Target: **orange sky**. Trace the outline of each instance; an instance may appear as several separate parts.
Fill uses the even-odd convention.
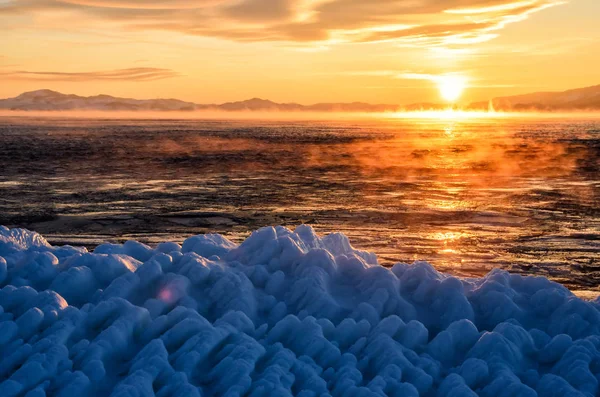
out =
[[[409,103],[440,100],[435,81],[440,74],[465,77],[469,86],[461,100],[465,102],[534,91],[559,90],[600,84],[600,0],[175,0],[0,0],[0,97],[14,96],[26,91],[44,88],[83,95],[105,94],[139,98],[171,97],[203,103],[214,103],[258,97],[284,102],[310,103],[364,101],[374,103]]]

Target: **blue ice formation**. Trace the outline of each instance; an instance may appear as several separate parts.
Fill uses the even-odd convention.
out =
[[[480,279],[461,279],[438,273],[429,263],[399,264],[390,269],[378,265],[375,255],[353,249],[345,235],[333,234],[319,239],[309,226],[299,226],[294,232],[282,227],[259,229],[239,246],[219,235],[192,236],[181,245],[165,242],[153,248],[132,240],[122,245],[104,244],[89,253],[85,248],[53,247],[37,233],[0,226],[0,396],[320,396],[598,396],[600,389],[600,301],[583,302],[562,286],[544,278],[524,277],[497,270]]]

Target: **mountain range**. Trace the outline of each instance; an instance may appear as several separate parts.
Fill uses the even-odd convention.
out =
[[[333,112],[387,112],[447,109],[448,105],[437,103],[419,103],[402,106],[393,104],[372,104],[360,102],[344,103],[321,103],[310,105],[303,105],[295,103],[278,103],[263,99],[255,98],[247,100],[220,104],[199,104],[173,99],[149,99],[143,100],[100,95],[86,97],[43,89],[24,93],[14,98],[0,99],[0,109],[22,111],[58,111],[81,110],[108,111],[189,111],[204,110],[227,111]],[[576,89],[561,92],[541,92],[522,95],[493,98],[488,101],[472,103],[463,108],[470,110],[531,111],[569,111],[600,110],[600,85]]]
[[[600,85],[588,87],[573,89],[561,92],[541,92],[512,96],[494,98],[490,101],[473,103],[468,106],[468,109],[485,110],[490,108],[503,111],[571,111],[600,110]]]

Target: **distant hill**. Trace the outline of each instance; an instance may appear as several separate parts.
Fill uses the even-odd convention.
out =
[[[310,105],[303,105],[295,103],[278,103],[268,100],[257,98],[241,101],[218,104],[199,104],[173,99],[152,99],[142,100],[101,95],[87,97],[69,94],[44,89],[24,93],[14,98],[0,99],[0,109],[24,111],[61,111],[84,110],[107,111],[192,111],[201,110],[234,111],[307,112],[381,112],[436,110],[446,109],[449,105],[436,103],[419,103],[402,106],[393,104],[372,104],[360,102],[346,103],[321,103]],[[562,92],[544,92],[513,96],[495,98],[489,101],[478,102],[467,105],[466,110],[487,110],[491,108],[502,111],[561,111],[584,110],[600,110],[600,85],[591,87],[575,89]]]
[[[81,110],[127,111],[188,111],[195,110],[197,105],[193,103],[181,101],[176,99],[161,99],[141,100],[125,98],[120,98],[107,95],[101,95],[86,97],[71,94],[69,95],[50,90],[42,90],[34,91],[24,93],[14,98],[0,100],[0,109],[50,111]]]
[[[278,111],[282,112],[299,111],[331,112],[335,111],[344,112],[374,112],[397,111],[402,109],[397,105],[376,105],[364,103],[323,103],[306,106],[295,103],[278,103],[271,101],[257,98],[241,101],[218,104],[198,104],[172,99],[157,99],[141,100],[101,95],[87,97],[69,94],[64,94],[50,90],[44,89],[24,93],[14,98],[0,99],[0,109],[26,111],[57,111],[80,110],[113,111],[183,111],[206,110],[237,111]]]
[[[600,85],[590,87],[574,89],[561,92],[542,92],[495,98],[490,101],[474,103],[469,105],[469,109],[487,110],[491,107],[496,110],[505,111],[570,111],[593,110],[600,110]]]

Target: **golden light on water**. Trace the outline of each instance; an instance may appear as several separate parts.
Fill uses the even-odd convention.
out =
[[[535,115],[523,113],[522,114],[490,111],[482,111],[464,110],[448,108],[444,110],[432,110],[410,111],[401,111],[393,113],[389,113],[373,115],[369,116],[372,118],[379,118],[383,119],[387,118],[394,119],[419,119],[430,120],[453,121],[465,121],[477,119],[497,119],[510,117],[515,118],[533,117]]]

